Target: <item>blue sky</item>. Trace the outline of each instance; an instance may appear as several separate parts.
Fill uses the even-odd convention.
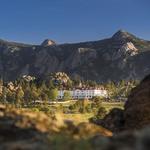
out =
[[[73,42],[86,41],[97,40],[112,36],[117,30],[122,29],[126,30],[142,38],[150,40],[150,0],[0,0],[0,38],[12,41],[15,41],[27,43],[40,44],[43,40],[47,38],[52,39],[59,43],[69,43]]]

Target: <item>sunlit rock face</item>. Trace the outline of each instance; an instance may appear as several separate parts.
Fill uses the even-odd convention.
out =
[[[124,58],[123,57],[125,58],[136,55],[137,53],[138,55],[138,50],[134,45],[132,42],[128,42],[124,44],[119,48],[121,49],[115,50],[117,51],[113,53],[112,60],[116,60],[120,58]]]
[[[134,45],[132,42],[128,42],[122,46],[120,50],[123,54],[123,51],[126,55],[127,54],[131,56],[135,56],[134,55],[138,54],[138,50]]]

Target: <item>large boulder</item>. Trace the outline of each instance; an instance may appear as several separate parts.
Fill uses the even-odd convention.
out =
[[[71,144],[78,142],[74,139],[76,138],[80,139],[84,138],[88,138],[92,137],[96,135],[103,136],[112,136],[112,132],[106,129],[93,124],[87,123],[82,123],[78,125],[71,121],[64,121],[64,120],[61,115],[57,114],[53,116],[49,115],[49,116],[41,112],[34,112],[30,110],[26,109],[17,109],[12,107],[8,107],[1,105],[0,106],[0,150],[44,150],[55,149],[56,143],[57,141],[58,143],[59,148],[68,150],[70,145],[66,142],[70,141],[74,143]],[[65,148],[61,148],[62,145]],[[61,145],[59,147],[59,144],[63,144]]]
[[[57,119],[49,117],[42,113],[36,113],[26,110],[21,110],[13,108],[7,108],[4,106],[0,106],[0,150],[45,150],[54,149],[58,150],[60,149],[64,150],[77,149],[100,150],[108,150],[112,149],[117,150],[150,150],[150,128],[145,129],[137,132],[131,132],[127,131],[113,136],[111,132],[105,129],[92,124],[86,123],[82,123],[78,125],[78,126],[69,121],[64,124],[67,126],[62,126],[61,121],[58,122]],[[114,113],[115,115],[120,110],[115,110]],[[61,123],[61,128],[60,126]]]
[[[51,119],[43,113],[36,113],[29,111],[25,110],[21,110],[10,107],[6,108],[5,106],[1,105],[0,106],[0,150],[45,150],[49,149],[49,144],[47,136],[50,134],[55,133],[59,131],[59,127],[56,120]]]
[[[137,131],[132,132],[128,131],[120,133],[114,136],[109,138],[105,137],[97,136],[91,139],[90,141],[92,144],[94,150],[126,150],[149,150],[150,148],[150,128],[144,128],[144,129]]]
[[[102,126],[107,129],[108,129],[113,132],[118,132],[122,130],[123,130],[124,122],[123,110],[122,110],[118,108],[115,108],[111,110],[111,112],[106,115],[102,120],[99,120],[95,123],[100,125]]]
[[[146,126],[150,125],[150,75],[146,77],[137,87],[132,90],[130,96],[129,95],[128,100],[125,105],[124,115],[125,123],[125,129],[137,129],[142,128]]]
[[[96,123],[114,132],[118,132],[126,130],[134,130],[143,128],[150,125],[150,75],[149,75],[142,81],[141,82],[138,86],[131,90],[131,94],[129,96],[124,108],[124,110],[118,109],[116,108],[110,111],[110,113],[105,116],[104,119],[100,120],[99,119]]]

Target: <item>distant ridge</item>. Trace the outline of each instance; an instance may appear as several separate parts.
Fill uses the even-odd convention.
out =
[[[23,44],[1,40],[0,41],[0,76],[5,78],[6,81],[15,80],[15,79],[24,75],[29,75],[37,77],[48,75],[55,72],[65,72],[73,78],[79,78],[85,80],[94,80],[98,82],[118,81],[120,80],[141,79],[148,74],[150,74],[150,60],[149,62],[150,54],[150,41],[142,40],[134,35],[128,32],[123,30],[119,30],[111,37],[103,40],[83,42],[79,43],[62,44],[58,44],[53,40],[46,39],[41,45],[33,45]]]

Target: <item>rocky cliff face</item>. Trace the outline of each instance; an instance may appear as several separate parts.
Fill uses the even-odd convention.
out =
[[[0,76],[7,80],[13,80],[20,76],[27,75],[38,77],[49,74],[55,72],[65,72],[72,77],[80,77],[86,79],[95,80],[99,82],[105,82],[111,80],[117,81],[123,79],[141,79],[146,75],[150,73],[150,65],[149,61],[150,53],[150,42],[142,40],[127,32],[123,31],[119,31],[110,38],[103,40],[91,42],[78,43],[74,44],[67,44],[57,45],[54,41],[50,40],[45,40],[40,46],[36,45],[29,45],[21,44],[0,40]]]

